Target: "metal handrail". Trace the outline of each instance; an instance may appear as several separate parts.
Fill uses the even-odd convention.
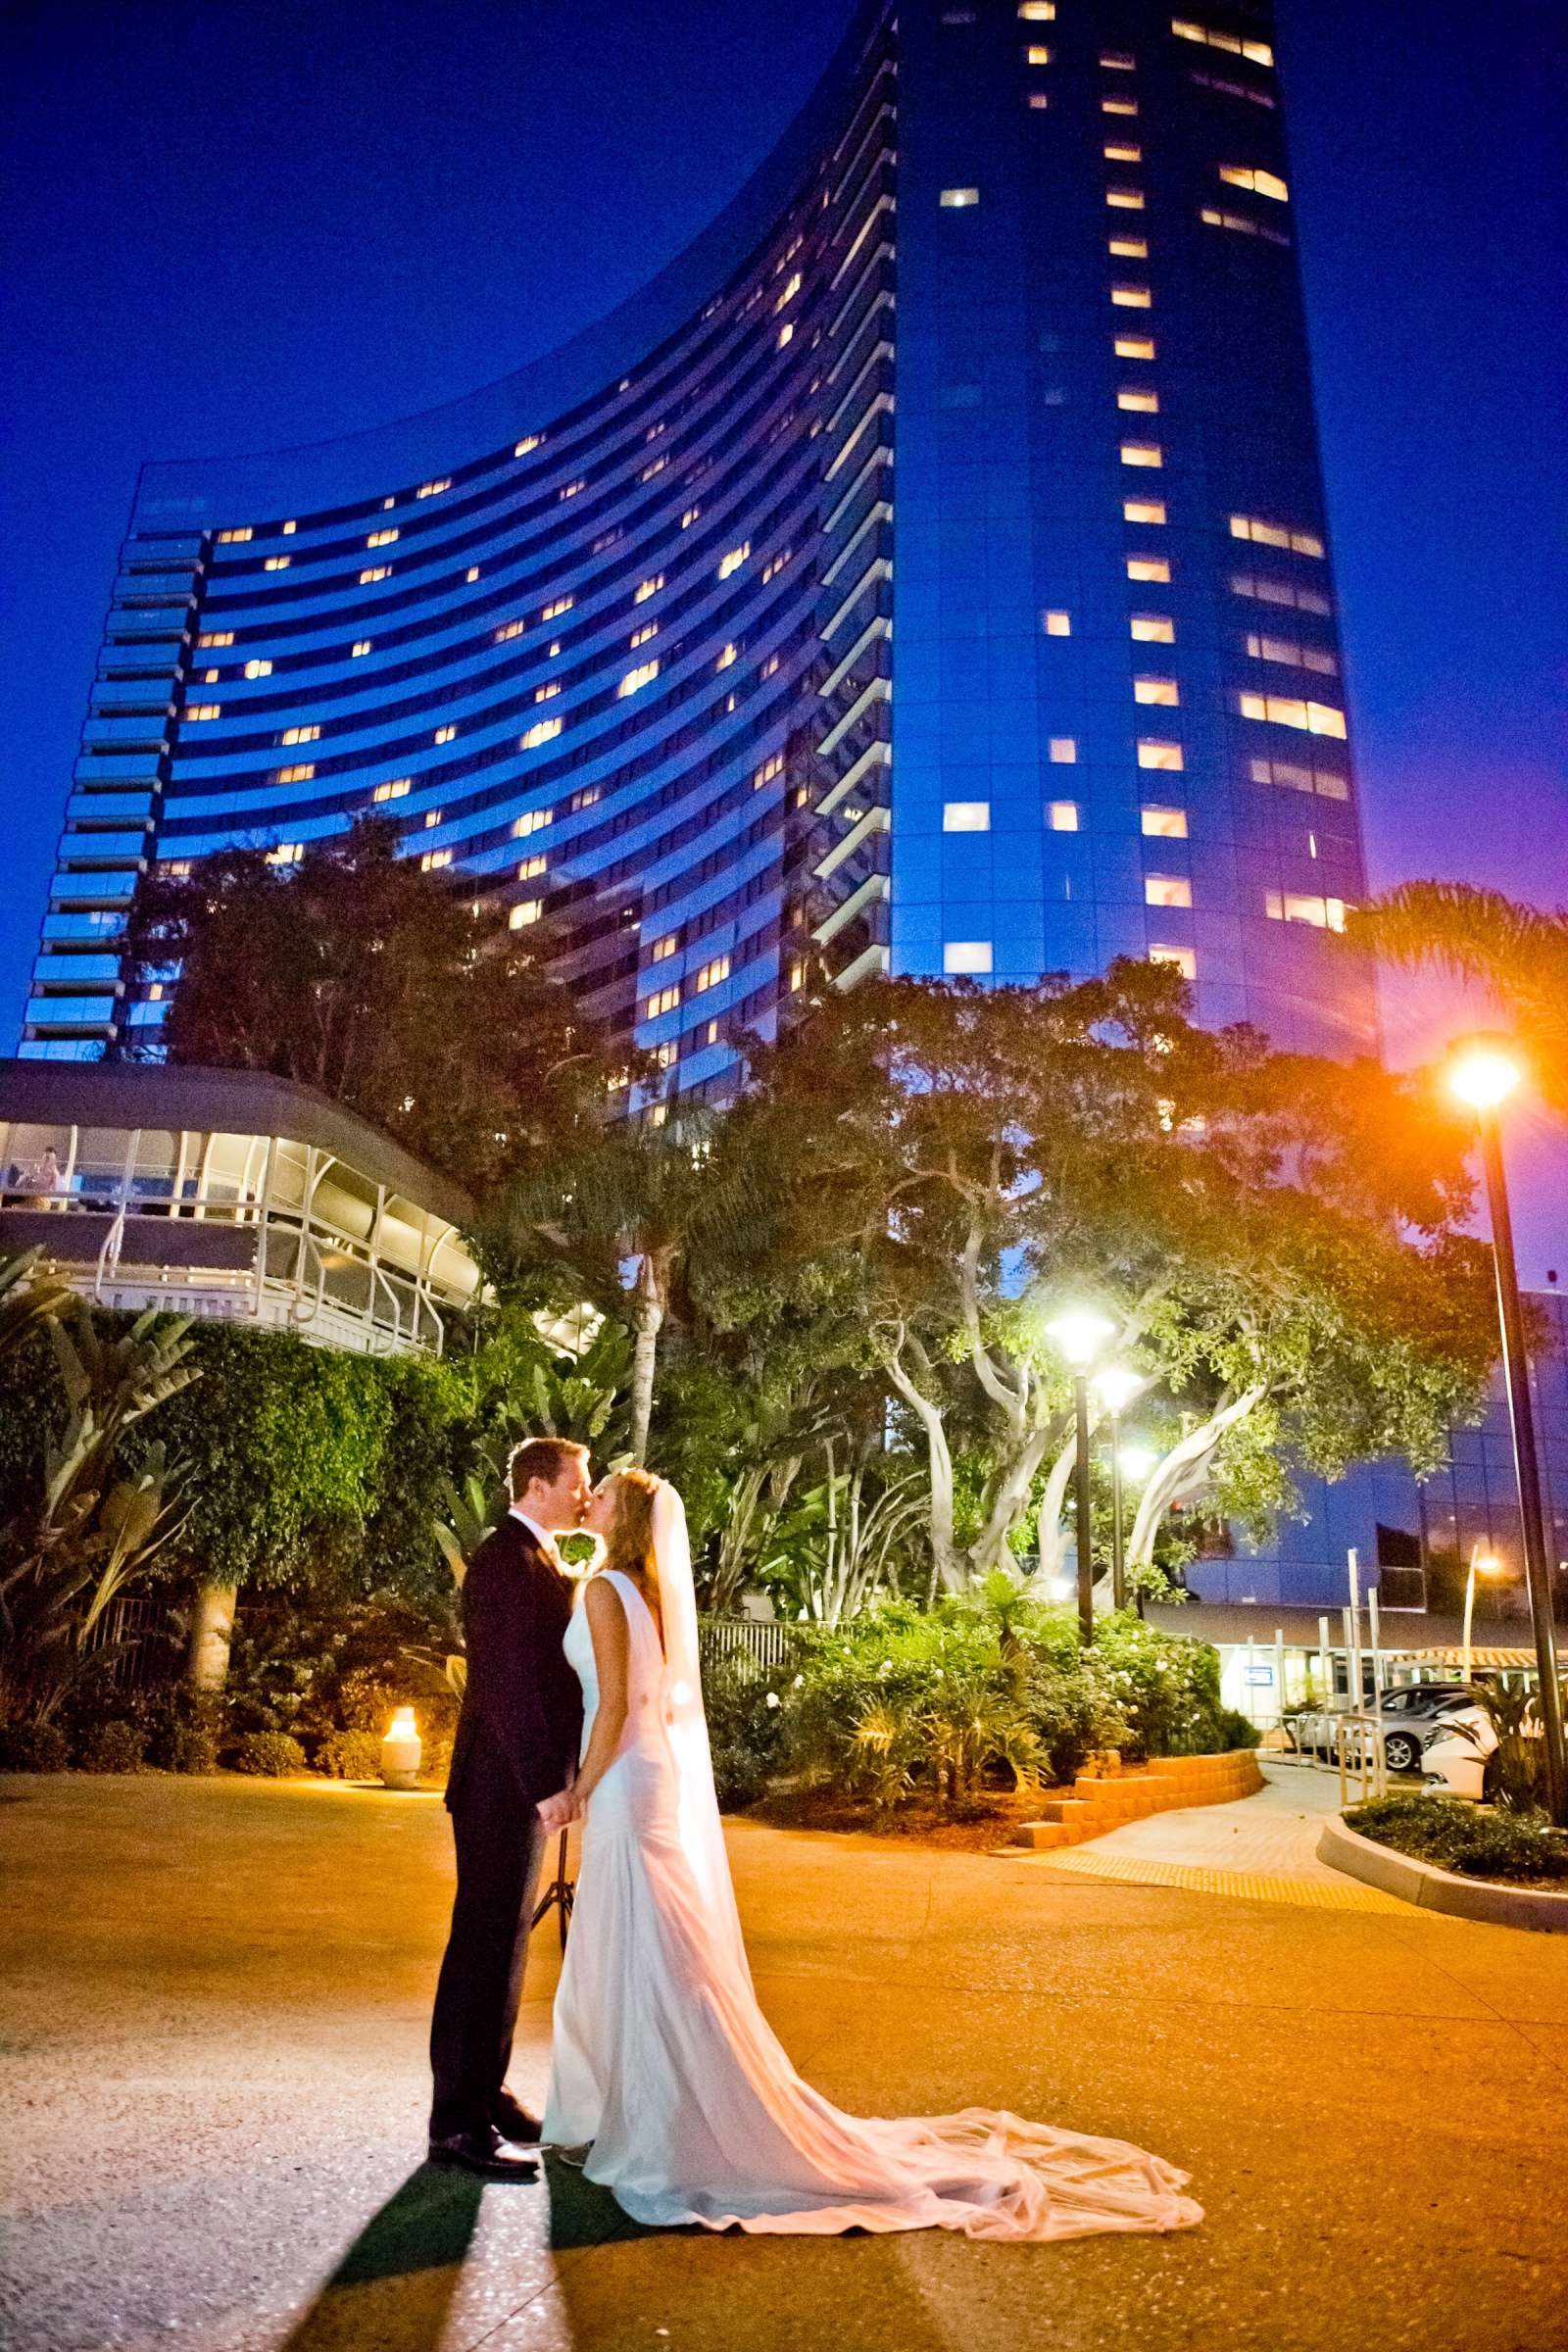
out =
[[[1353,1730],[1358,1753],[1349,1770],[1351,1776],[1360,1778],[1361,1791],[1357,1803],[1387,1794],[1387,1775],[1381,1711],[1355,1710],[1341,1717],[1336,1730],[1336,1742],[1342,1811],[1347,1801],[1347,1733]]]

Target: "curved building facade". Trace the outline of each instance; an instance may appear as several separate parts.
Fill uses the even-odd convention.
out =
[[[844,986],[876,968],[1022,980],[1134,954],[1180,962],[1205,1020],[1251,1019],[1285,1045],[1348,1053],[1375,1043],[1368,977],[1328,937],[1363,884],[1272,35],[1264,7],[1235,0],[1196,23],[1140,0],[909,0],[862,9],[803,116],[721,219],[641,294],[560,351],[462,402],[346,440],[249,460],[148,466],[140,480],[68,814],[22,1051],[74,1057],[157,1029],[164,1004],[122,965],[117,942],[139,874],[259,839],[283,862],[367,810],[397,820],[409,854],[548,929],[584,999],[659,1058],[667,1091],[723,1094],[734,1082],[733,1029],[772,1026],[815,952]]]

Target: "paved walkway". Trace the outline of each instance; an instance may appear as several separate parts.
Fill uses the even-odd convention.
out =
[[[1233,1802],[1173,1810],[1124,1825],[1081,1846],[1020,1859],[1027,1865],[1101,1880],[1186,1887],[1192,1890],[1305,1907],[1428,1916],[1395,1896],[1360,1884],[1317,1859],[1316,1846],[1324,1821],[1339,1811],[1339,1775],[1302,1766],[1265,1765],[1262,1790]]]
[[[890,2238],[753,2239],[637,2230],[581,2177],[554,2167],[536,2187],[487,2186],[422,2165],[426,2019],[452,1886],[447,1823],[436,1801],[316,1786],[144,1779],[0,1781],[0,1965],[6,1984],[0,2061],[0,2336],[19,2352],[1539,2352],[1563,2341],[1561,2183],[1568,2171],[1568,1939],[1414,1915],[1321,1911],[856,1838],[734,1826],[730,1841],[760,2000],[804,2074],[852,2112],[919,2114],[983,2102],[1134,2139],[1191,2169],[1206,2224],[1171,2239],[1108,2238],[1050,2248],[976,2245],[933,2231]],[[532,1956],[514,2080],[525,2097],[543,2090],[556,1949],[546,1938]]]

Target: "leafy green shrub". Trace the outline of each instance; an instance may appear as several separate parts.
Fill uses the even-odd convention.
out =
[[[1246,1719],[1221,1706],[1219,1653],[1209,1644],[1185,1636],[1165,1634],[1126,1611],[1098,1620],[1094,1648],[1085,1654],[1085,1665],[1125,1719],[1127,1731],[1119,1744],[1130,1758],[1217,1752],[1236,1745],[1256,1743],[1239,1729]]]
[[[125,1720],[109,1720],[96,1726],[87,1734],[79,1753],[80,1769],[90,1773],[117,1774],[136,1773],[142,1769],[146,1742],[145,1734],[139,1725]]]
[[[194,1690],[186,1683],[175,1683],[137,1693],[123,1710],[144,1734],[146,1764],[156,1769],[181,1773],[207,1773],[216,1769],[221,1710],[214,1695]]]
[[[1412,1794],[1378,1798],[1348,1810],[1345,1819],[1359,1834],[1422,1861],[1461,1875],[1505,1881],[1568,1878],[1568,1836],[1552,1829],[1544,1817],[1497,1811],[1444,1794]]]
[[[784,1717],[776,1683],[750,1662],[728,1659],[706,1662],[703,1669],[704,1696],[719,1804],[728,1811],[757,1802],[779,1767],[784,1744]]]
[[[306,1770],[305,1752],[299,1741],[288,1734],[263,1731],[246,1734],[238,1741],[233,1757],[233,1767],[238,1772],[260,1777],[286,1778],[304,1774]]]
[[[328,1735],[319,1744],[316,1758],[317,1768],[330,1778],[348,1781],[371,1781],[380,1779],[380,1741],[373,1733],[362,1730],[349,1730]]]
[[[162,1761],[164,1769],[179,1774],[206,1775],[216,1771],[219,1759],[219,1741],[215,1731],[204,1723],[193,1721],[176,1725],[171,1730]]]
[[[0,1770],[12,1772],[52,1773],[66,1771],[70,1762],[70,1743],[65,1733],[54,1722],[8,1725],[0,1729]]]
[[[1256,1724],[1238,1710],[1223,1706],[1217,1713],[1217,1748],[1221,1751],[1257,1747],[1260,1743],[1261,1734]]]

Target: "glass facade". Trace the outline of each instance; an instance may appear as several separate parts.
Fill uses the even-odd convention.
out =
[[[1244,0],[1200,25],[1138,0],[906,2],[862,9],[803,116],[719,220],[640,295],[558,352],[460,403],[346,440],[246,460],[149,466],[141,476],[68,812],[22,1052],[88,1058],[119,1038],[154,1039],[169,995],[137,994],[118,946],[139,873],[260,837],[282,862],[372,808],[399,822],[409,854],[550,928],[587,1001],[661,1060],[664,1090],[720,1095],[733,1085],[732,1027],[776,1022],[812,946],[844,985],[876,968],[1025,980],[1128,954],[1171,958],[1192,975],[1202,1019],[1251,1019],[1287,1047],[1349,1053],[1376,1042],[1368,980],[1325,936],[1362,890],[1360,848],[1268,12]]]

